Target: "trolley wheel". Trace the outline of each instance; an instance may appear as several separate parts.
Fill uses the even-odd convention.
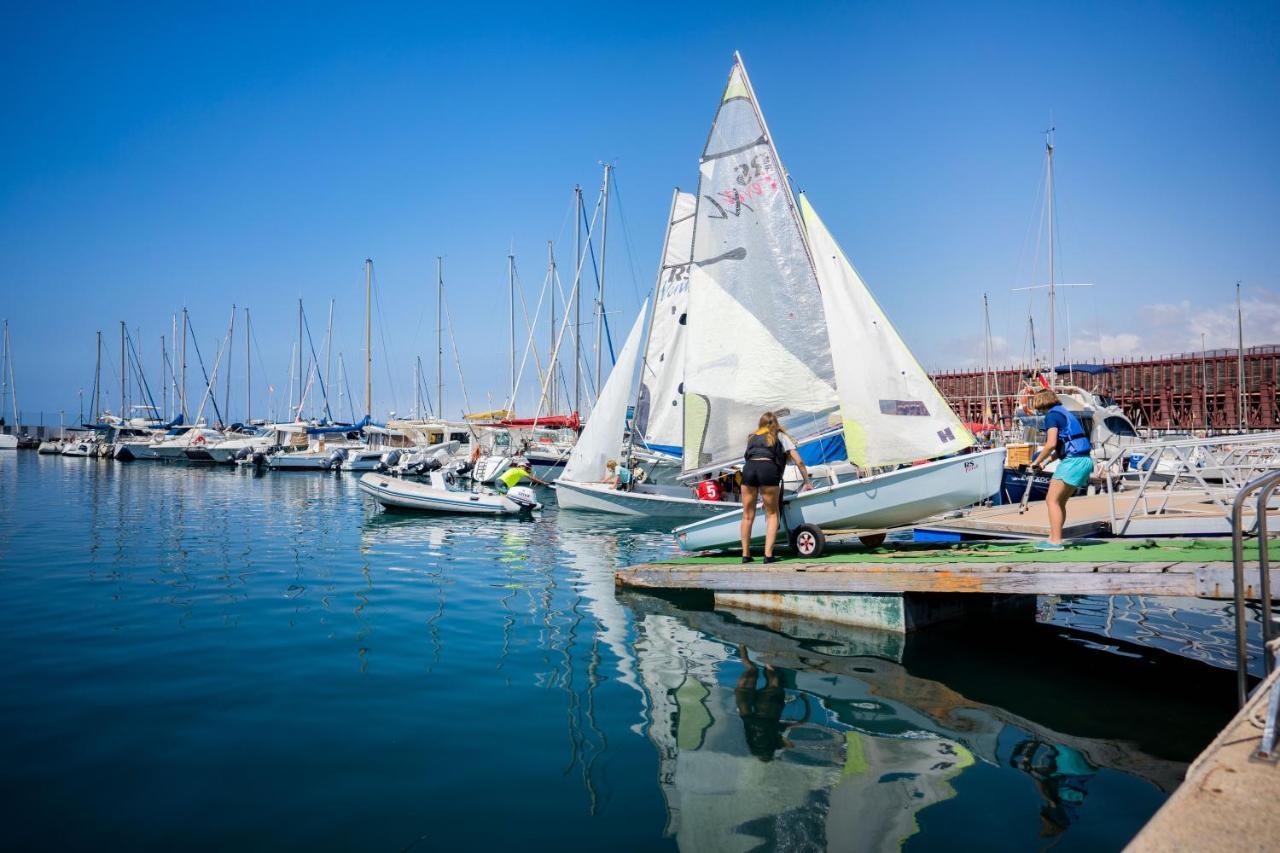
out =
[[[877,547],[883,544],[887,538],[887,534],[882,532],[873,534],[861,535],[858,538],[862,545],[868,549]]]
[[[825,550],[826,538],[822,530],[814,524],[802,524],[793,530],[791,534],[791,547],[799,556],[816,558],[822,556]]]

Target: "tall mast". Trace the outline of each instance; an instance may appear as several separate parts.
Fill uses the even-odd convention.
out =
[[[371,336],[371,292],[372,262],[371,258],[366,258],[365,264],[366,278],[366,320],[365,337],[366,349],[365,372],[365,419],[371,419],[372,406],[371,397],[371,349],[372,345]]]
[[[297,385],[299,397],[296,419],[300,421],[302,417],[303,390],[304,386],[303,379],[303,306],[301,297],[298,301],[298,325],[297,348]]]
[[[414,402],[413,417],[415,421],[421,419],[420,371],[420,357],[416,357],[414,365]]]
[[[1053,127],[1046,132],[1047,183],[1048,231],[1048,259],[1049,347],[1050,359],[1049,370],[1053,369],[1056,357],[1055,284],[1054,222],[1053,175]]]
[[[1241,283],[1237,280],[1236,287],[1238,341],[1238,357],[1237,361],[1239,394],[1238,405],[1238,412],[1239,430],[1243,433],[1247,428],[1247,420],[1246,407],[1247,399],[1245,383],[1244,353],[1243,340],[1243,326],[1241,300]]]
[[[161,339],[162,359],[161,363],[162,397],[162,410],[160,414],[161,418],[167,421],[169,418],[169,393],[170,383],[165,372],[165,368],[168,367],[168,355],[166,349],[165,336],[162,334]]]
[[[324,383],[326,391],[326,397],[332,387],[332,336],[334,305],[335,301],[332,297],[330,301],[328,323],[325,348],[326,358],[326,362],[325,379]]]
[[[251,324],[250,309],[245,308],[245,323],[246,327],[245,336],[246,358],[246,400],[245,423],[250,424],[252,420],[251,414],[252,396],[251,367]]]
[[[580,283],[583,263],[581,247],[581,237],[583,213],[583,202],[581,185],[575,185],[575,262],[574,301],[574,411],[581,412],[581,293]]]
[[[605,316],[605,285],[607,238],[608,210],[610,174],[612,166],[604,163],[601,250],[598,294],[596,340],[595,378],[597,394],[603,383],[602,370],[602,345]]]
[[[95,423],[100,422],[100,401],[101,397],[100,384],[101,353],[102,343],[102,333],[98,330],[96,340],[96,348],[95,371],[94,392],[93,409],[92,413]]]
[[[443,386],[443,315],[442,311],[443,297],[442,256],[437,256],[437,396],[436,400],[437,416],[443,419],[444,415]]]
[[[126,353],[125,344],[126,330],[125,321],[121,320],[120,323],[120,393],[119,402],[120,410],[118,414],[121,419],[125,418],[126,372]]]
[[[515,313],[514,304],[516,299],[514,276],[514,254],[508,253],[508,280],[509,314],[510,358],[509,376],[510,380],[510,389],[508,399],[508,405],[513,411],[515,407],[514,397],[516,380],[515,371]]]
[[[1202,331],[1202,379],[1204,422],[1206,434],[1210,427],[1209,402],[1209,392],[1207,362],[1207,351],[1206,346],[1205,333]]]
[[[230,411],[230,400],[232,365],[233,358],[234,326],[237,308],[233,303],[233,308],[230,325],[228,330],[227,349],[227,360],[224,396],[223,419],[231,422]]]
[[[985,425],[991,423],[991,387],[990,383],[991,375],[991,343],[988,296],[984,291],[983,298],[984,320],[984,348],[985,354],[984,379],[983,383],[984,393],[983,420]]]
[[[554,414],[556,407],[556,387],[558,356],[556,344],[556,326],[555,313],[556,271],[552,241],[548,241],[548,280],[550,296],[550,324],[549,353],[550,353],[547,396],[547,408],[548,414]]]
[[[184,307],[182,313],[182,333],[180,391],[181,413],[185,423],[188,419],[186,373],[187,363],[187,343],[189,323],[188,310]]]

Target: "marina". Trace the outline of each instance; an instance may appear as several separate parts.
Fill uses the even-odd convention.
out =
[[[13,138],[0,187],[0,247],[11,261],[0,300],[0,780],[7,797],[6,847],[25,849],[587,849],[711,851],[1247,850],[1280,848],[1280,823],[1265,804],[1280,784],[1280,356],[1273,207],[1259,139],[1274,138],[1275,10],[1110,8],[1103,40],[1096,13],[934,8],[918,16],[840,5],[745,11],[711,4],[677,25],[658,9],[558,8],[295,10],[15,10],[21,44],[0,60],[15,85]],[[1180,123],[1158,146],[1149,128]]]

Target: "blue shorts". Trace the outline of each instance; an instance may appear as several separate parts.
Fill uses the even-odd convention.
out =
[[[1075,488],[1082,488],[1086,486],[1094,467],[1092,456],[1080,456],[1076,457],[1068,457],[1060,460],[1051,479],[1060,480]]]

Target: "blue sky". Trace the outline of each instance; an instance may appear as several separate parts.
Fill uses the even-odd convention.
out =
[[[506,383],[505,265],[512,245],[528,298],[535,300],[551,239],[566,266],[572,251],[565,219],[575,182],[594,199],[602,159],[616,163],[618,186],[610,227],[607,302],[621,337],[653,278],[672,185],[694,188],[699,155],[734,49],[741,49],[784,161],[926,367],[971,365],[980,354],[981,293],[990,292],[997,357],[1013,362],[1022,354],[1027,300],[1009,289],[1044,279],[1032,263],[1045,127],[1056,125],[1060,279],[1096,285],[1070,295],[1071,340],[1075,356],[1157,353],[1233,343],[1232,284],[1245,282],[1247,343],[1280,343],[1280,170],[1273,149],[1280,132],[1280,8],[1274,4],[896,4],[304,5],[240,6],[9,3],[1,14],[9,38],[0,61],[5,132],[0,141],[0,314],[11,322],[20,403],[29,420],[77,409],[77,390],[91,384],[96,329],[115,347],[121,318],[136,331],[157,384],[159,339],[185,304],[209,358],[235,304],[251,308],[263,366],[282,398],[300,295],[319,345],[330,298],[337,299],[335,335],[358,396],[364,257],[375,261],[384,324],[375,341],[375,411],[410,409],[413,357],[432,361],[435,257],[443,254],[449,303],[472,407],[500,403]],[[448,364],[446,408],[461,409],[456,368]],[[232,415],[241,414],[243,357],[236,353]]]

